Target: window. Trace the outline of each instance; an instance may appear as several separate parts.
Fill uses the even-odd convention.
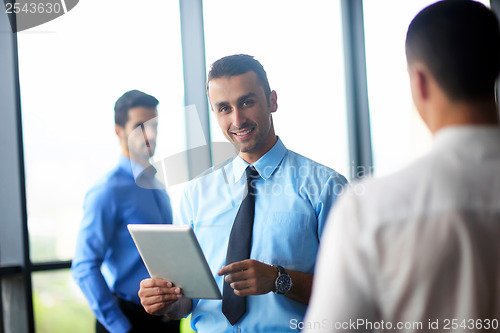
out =
[[[376,1],[363,1],[364,12],[368,86],[374,168],[374,174],[378,176],[387,174],[399,169],[423,154],[430,148],[432,141],[431,134],[425,126],[413,104],[409,84],[405,52],[405,42],[407,29],[411,21],[418,12],[436,1],[428,0],[400,1],[396,0],[378,0]],[[489,1],[483,0],[482,2],[489,7]]]
[[[287,0],[273,1],[260,0],[251,2],[239,0],[204,1],[205,40],[207,71],[214,61],[224,56],[243,53],[255,56],[262,64],[266,70],[271,87],[278,92],[278,110],[273,116],[276,132],[288,148],[330,167],[348,177],[349,167],[345,102],[343,55],[340,9],[340,1],[323,0],[313,1],[291,1]],[[210,115],[212,141],[226,141],[214,117]]]
[[[117,163],[120,152],[119,142],[114,132],[114,103],[126,90],[137,89],[157,97],[160,102],[157,159],[184,150],[183,83],[179,14],[179,4],[175,1],[150,0],[146,3],[118,0],[104,1],[79,1],[77,6],[62,17],[45,24],[18,34],[19,62],[29,235],[31,261],[38,263],[72,259],[76,237],[82,214],[82,206],[85,194],[94,183]],[[91,311],[76,311],[77,307],[89,309],[68,271],[33,274],[35,321],[37,332],[55,332],[69,319],[66,315],[47,316],[51,313],[65,313],[76,316],[89,316]],[[73,331],[89,332],[88,327],[79,325]],[[67,297],[73,299],[74,308],[67,307]],[[95,324],[90,316],[90,324]]]
[[[81,293],[77,285],[73,281],[69,270],[57,270],[59,271],[38,272],[34,273],[32,278],[33,284],[33,301],[35,312],[35,326],[36,332],[64,333],[69,332],[93,332],[95,329],[95,322],[91,311],[86,302],[81,300]]]

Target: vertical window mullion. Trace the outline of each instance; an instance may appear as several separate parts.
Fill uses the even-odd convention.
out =
[[[21,273],[1,277],[1,309],[2,329],[8,332],[12,331],[21,333],[28,332],[34,332],[33,308],[31,290],[31,278],[26,207],[23,149],[22,134],[17,41],[17,34],[12,32],[11,24],[7,15],[0,15],[0,50],[0,73],[0,99],[2,103],[2,112],[0,112],[0,156],[2,156],[2,171],[0,175],[0,210],[2,214],[0,221],[0,228],[2,232],[0,238],[0,265],[18,266],[23,268]],[[15,20],[14,14],[11,19]]]
[[[363,5],[362,0],[342,0],[341,4],[342,10],[344,45],[344,55],[346,71],[345,77],[346,81],[346,100],[348,116],[349,140],[349,146],[351,161],[351,179],[359,178],[366,174],[370,173],[372,166],[372,154],[370,128],[370,121],[368,101],[365,48],[363,14]]]
[[[196,109],[197,113],[186,113],[187,154],[189,170],[189,178],[192,179],[211,166],[210,132],[208,108],[205,86],[206,78],[205,49],[203,23],[203,7],[202,0],[179,0],[181,20],[181,31],[185,103],[186,107],[194,105]],[[203,133],[206,145],[197,149],[191,149],[199,140],[198,121],[201,126]]]

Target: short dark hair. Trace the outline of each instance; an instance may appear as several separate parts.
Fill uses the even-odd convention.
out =
[[[128,120],[128,111],[132,108],[140,106],[148,108],[156,108],[159,103],[159,101],[154,97],[138,90],[132,90],[125,93],[116,101],[114,111],[115,109],[115,124],[125,128],[125,125]]]
[[[414,18],[409,27],[406,38],[406,53],[409,66],[416,61],[422,61],[428,68],[440,86],[450,99],[470,101],[492,96],[494,92],[495,83],[500,70],[500,39],[499,24],[495,14],[481,3],[469,0],[445,0],[426,7]]]
[[[263,86],[266,97],[269,103],[269,98],[271,91],[266,72],[260,62],[254,59],[254,57],[246,54],[239,54],[235,55],[227,56],[218,60],[213,63],[208,74],[207,85],[207,93],[208,91],[208,83],[212,80],[217,78],[234,76],[244,74],[250,71],[255,72],[262,86]]]

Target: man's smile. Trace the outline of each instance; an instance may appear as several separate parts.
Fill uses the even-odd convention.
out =
[[[233,132],[231,131],[230,133],[236,136],[240,137],[244,137],[251,133],[256,128],[249,128],[251,129],[247,129],[237,132]]]

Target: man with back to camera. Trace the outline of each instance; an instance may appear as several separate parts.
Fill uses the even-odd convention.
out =
[[[208,75],[207,92],[212,110],[224,135],[238,149],[238,156],[189,183],[186,187],[181,203],[178,222],[192,226],[213,273],[217,272],[216,281],[223,294],[223,300],[194,300],[183,298],[182,290],[169,281],[158,279],[148,279],[142,282],[139,294],[147,312],[181,319],[192,312],[191,326],[199,332],[290,332],[289,321],[294,318],[302,319],[309,299],[316,255],[325,220],[330,207],[347,182],[343,175],[287,149],[274,132],[272,113],[277,110],[277,93],[270,89],[266,73],[260,63],[249,55],[234,55],[220,59],[213,64]]]
[[[127,229],[128,223],[172,223],[172,213],[169,198],[163,186],[155,178],[155,170],[148,161],[155,151],[157,128],[157,110],[158,100],[154,97],[137,90],[127,92],[118,99],[115,105],[115,130],[120,142],[122,152],[118,165],[103,179],[87,193],[84,205],[84,214],[78,237],[75,256],[72,265],[72,273],[75,280],[80,287],[97,319],[96,324],[96,332],[124,333],[129,332],[179,332],[179,322],[161,318],[147,314],[141,306],[138,294],[140,282],[149,275]]]
[[[438,2],[421,11],[410,24],[406,40],[406,51],[412,96],[417,110],[434,136],[433,149],[425,156],[406,168],[390,176],[361,183],[363,193],[347,192],[332,211],[321,245],[310,306],[306,315],[305,332],[326,331],[330,332],[351,331],[366,332],[376,330],[402,332],[463,332],[498,331],[500,324],[500,246],[500,133],[498,112],[495,100],[495,83],[500,70],[500,33],[496,15],[480,3],[466,0]],[[359,320],[359,326],[348,324]]]

